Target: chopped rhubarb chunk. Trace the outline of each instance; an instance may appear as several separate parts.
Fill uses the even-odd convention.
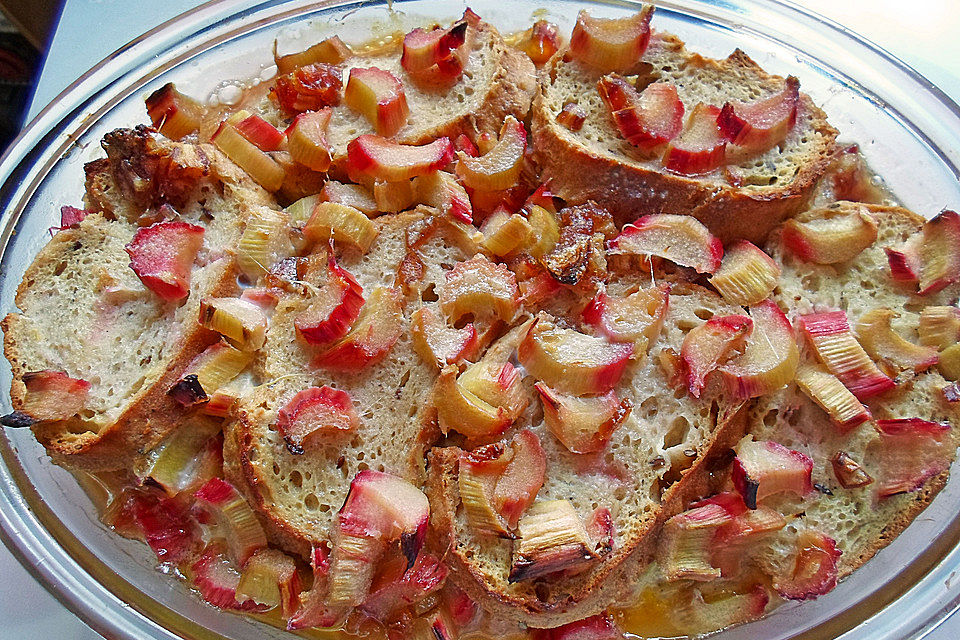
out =
[[[782,242],[789,250],[802,260],[819,264],[834,264],[852,259],[874,243],[878,234],[878,224],[874,217],[863,207],[851,213],[846,208],[828,207],[807,211],[801,219],[790,219],[784,225],[782,233]]]
[[[369,300],[365,303],[356,322],[346,335],[317,357],[312,364],[316,366],[337,371],[355,371],[384,358],[399,338],[403,330],[401,320],[402,316],[401,295],[397,289],[379,287],[372,292]]]
[[[722,132],[733,144],[753,152],[768,148],[783,141],[796,121],[799,99],[799,79],[789,75],[782,91],[767,98],[749,103],[735,102],[726,102],[718,115],[718,123]]]
[[[92,212],[67,205],[61,207],[60,211],[61,215],[61,220],[59,229],[62,230],[79,225],[86,216]]]
[[[816,530],[804,529],[798,533],[795,543],[794,559],[786,574],[773,576],[773,586],[782,597],[795,600],[803,600],[813,598],[827,593],[836,586],[838,575],[837,564],[841,554],[834,540]]]
[[[538,436],[527,428],[515,435],[510,445],[513,452],[512,458],[496,482],[492,497],[493,505],[497,512],[502,515],[510,528],[515,528],[521,516],[533,503],[544,482],[547,459]]]
[[[911,418],[901,419],[876,420],[876,425],[880,432],[880,439],[876,454],[880,471],[878,493],[881,498],[920,489],[927,480],[940,474],[948,468],[952,459],[951,443],[948,434],[951,428],[949,424]]]
[[[602,288],[582,312],[584,322],[597,328],[604,335],[614,341],[629,341],[635,343],[637,353],[645,353],[660,335],[664,319],[669,305],[670,285],[663,284],[658,286],[639,290],[624,297],[610,296]]]
[[[262,151],[258,147],[248,140],[228,121],[223,121],[211,138],[211,142],[249,175],[255,181],[269,191],[274,192],[280,189],[284,181],[285,173],[283,168],[274,158]]]
[[[792,493],[802,497],[811,492],[813,488],[811,477],[813,462],[809,456],[787,448],[773,441],[754,441],[751,436],[746,436],[735,449],[737,455],[734,461],[732,475],[733,482],[749,508],[753,509],[768,496],[786,492]]]
[[[311,548],[310,561],[313,577],[311,590],[300,593],[298,610],[287,619],[287,630],[295,630],[319,626],[330,626],[332,616],[326,605],[326,595],[328,583],[329,568],[329,555],[325,546],[315,546]]]
[[[534,385],[540,395],[544,413],[544,420],[548,428],[567,449],[574,453],[590,453],[599,451],[605,447],[612,433],[626,418],[630,411],[629,401],[620,401],[613,390],[599,396],[580,397],[555,391],[541,381]]]
[[[667,170],[684,175],[695,176],[709,173],[720,167],[724,162],[727,142],[717,121],[720,111],[717,107],[699,103],[691,111],[680,135],[670,141],[660,161]]]
[[[385,624],[396,621],[402,611],[420,602],[443,586],[448,573],[447,567],[434,555],[426,552],[419,555],[411,568],[401,567],[402,575],[380,584],[376,582],[372,585],[370,594],[364,601],[360,609],[369,616]]]
[[[536,65],[540,66],[555,54],[560,45],[560,39],[556,25],[542,19],[536,21],[531,28],[524,32],[523,37],[517,45],[518,48],[526,53]]]
[[[260,116],[255,114],[252,114],[247,117],[237,122],[234,126],[240,134],[259,148],[264,151],[276,151],[282,143],[285,135],[275,127]]]
[[[653,5],[644,5],[640,11],[630,17],[609,19],[591,17],[585,9],[580,11],[570,41],[570,52],[574,58],[588,65],[604,71],[625,71],[637,64],[645,51],[650,39],[650,23],[653,13]]]
[[[200,531],[196,520],[190,515],[179,501],[171,498],[157,498],[155,494],[133,494],[129,499],[133,501],[131,508],[135,523],[142,533],[146,542],[156,554],[161,562],[173,565],[188,559],[194,554],[200,543]]]
[[[684,107],[673,84],[658,82],[649,85],[639,94],[632,84],[617,74],[612,74],[599,79],[598,89],[620,133],[627,142],[642,149],[650,150],[667,143],[682,131]]]
[[[465,41],[468,24],[465,20],[456,23],[447,29],[434,29],[430,31],[419,28],[407,33],[404,38],[401,65],[407,72],[415,76],[421,76],[433,72],[446,79],[454,79],[460,76],[463,64],[458,51]]]
[[[608,243],[610,251],[615,254],[626,254],[651,255],[665,258],[679,265],[693,268],[700,273],[713,273],[720,267],[723,254],[722,243],[701,223],[691,216],[667,214],[653,214],[639,218],[633,223],[625,226],[619,235]]]
[[[519,177],[526,148],[527,135],[523,124],[519,122],[512,115],[507,117],[502,127],[496,145],[486,153],[475,158],[461,152],[457,166],[457,174],[463,181],[465,186],[474,189],[488,191],[504,190],[515,186]]]
[[[843,488],[856,488],[866,486],[873,483],[874,479],[864,470],[860,464],[844,451],[839,451],[831,460],[834,473]]]
[[[454,160],[453,146],[448,137],[440,138],[426,145],[418,146],[400,144],[375,135],[362,135],[349,143],[347,165],[349,175],[359,177],[368,176],[389,182],[396,182],[409,179],[441,169]]]
[[[87,402],[91,385],[88,381],[71,377],[64,372],[52,370],[42,370],[23,374],[21,381],[26,389],[19,410],[2,419],[5,426],[21,426],[18,422],[26,424],[41,421],[65,420],[74,416],[84,408]]]
[[[728,303],[744,306],[756,304],[766,299],[778,284],[781,273],[780,267],[765,252],[746,240],[739,240],[726,249],[719,270],[708,280]]]
[[[614,622],[608,614],[599,614],[550,629],[537,629],[531,630],[533,640],[620,640],[624,637],[623,633]]]
[[[220,535],[226,539],[231,557],[237,565],[242,567],[249,557],[258,550],[267,546],[266,536],[257,517],[243,496],[229,483],[219,478],[212,478],[197,491],[195,496],[199,504],[212,513],[216,519]]]
[[[832,373],[861,401],[883,393],[892,389],[896,386],[893,380],[882,373],[853,335],[848,324],[846,313],[842,311],[835,311],[803,315],[799,320],[800,327],[821,360]]]
[[[826,412],[841,431],[846,432],[872,418],[869,409],[860,402],[840,381],[837,377],[827,371],[820,365],[808,365],[802,366],[797,370],[796,381],[801,390]]]
[[[298,68],[317,63],[324,63],[334,65],[338,65],[353,55],[351,49],[337,35],[327,38],[303,51],[280,56],[277,55],[277,41],[274,42],[274,58],[279,74],[289,74]]]
[[[446,315],[455,322],[468,313],[478,315],[492,314],[506,321],[511,321],[519,308],[519,291],[514,274],[505,265],[492,262],[480,254],[469,260],[457,263],[446,275],[446,282],[439,295],[440,305]]]
[[[317,290],[308,307],[294,318],[296,333],[308,343],[314,345],[326,345],[345,336],[359,316],[364,303],[363,290],[351,273],[337,264],[333,250],[328,252],[326,282]]]
[[[906,283],[916,283],[919,295],[926,295],[937,292],[960,279],[960,214],[949,210],[944,210],[932,219],[926,222],[921,230],[909,238],[906,243],[897,249],[886,248],[892,279]]]
[[[327,241],[331,238],[337,242],[352,245],[364,253],[368,251],[378,234],[378,228],[370,219],[359,210],[347,205],[331,202],[318,202],[315,207],[310,217],[303,228],[303,232],[306,237],[317,241]]]
[[[598,559],[583,523],[571,502],[564,500],[548,500],[534,503],[520,520],[518,525],[519,539],[514,545],[512,564],[508,580],[512,582],[531,580],[563,570],[575,570],[585,567]]]
[[[518,355],[520,361],[531,375],[554,388],[576,395],[607,393],[619,382],[634,352],[633,343],[611,343],[604,339],[557,326],[549,316],[542,312],[519,346]]]
[[[857,336],[864,348],[871,357],[884,362],[900,370],[924,371],[937,364],[939,358],[936,347],[917,345],[907,341],[890,326],[894,316],[892,309],[878,308],[869,311],[861,316],[856,329]]]
[[[236,566],[227,556],[222,544],[217,541],[207,546],[202,555],[191,567],[193,575],[193,582],[206,602],[219,608],[251,612],[264,611],[268,608],[249,600],[239,603],[236,592],[241,580],[241,575]]]
[[[347,392],[324,385],[323,387],[311,387],[299,392],[278,412],[278,429],[290,451],[295,454],[304,454],[304,447],[315,441],[316,438],[355,430],[359,424],[359,419],[350,396]]]
[[[147,111],[153,125],[165,136],[173,140],[178,140],[198,130],[206,111],[197,101],[177,91],[173,83],[168,83],[154,92],[145,100]]]
[[[362,114],[371,124],[379,136],[390,137],[396,134],[407,122],[409,111],[403,85],[397,77],[388,71],[377,68],[352,68],[344,94],[344,101],[352,109]]]
[[[236,587],[236,600],[243,605],[250,602],[267,610],[279,608],[282,615],[287,618],[294,613],[299,601],[300,584],[295,562],[291,557],[276,549],[266,548],[257,551],[244,565],[240,580]]]
[[[332,114],[332,110],[328,107],[315,111],[308,111],[298,114],[286,132],[288,140],[288,151],[294,161],[314,171],[323,172],[330,168],[331,156],[329,144],[327,140],[327,131]]]
[[[430,307],[422,307],[413,313],[411,329],[414,347],[425,362],[436,365],[439,369],[448,364],[457,363],[474,355],[480,345],[474,323],[469,323],[459,329],[447,325],[446,320]]]
[[[687,376],[687,385],[690,392],[694,397],[699,398],[706,383],[707,375],[723,364],[734,350],[742,348],[753,328],[753,321],[749,317],[741,315],[715,317],[691,330],[686,336],[681,347],[681,357]]]
[[[927,306],[920,313],[918,328],[919,341],[922,345],[936,347],[940,352],[957,343],[960,333],[960,309],[954,306]]]
[[[339,103],[342,84],[341,72],[338,66],[322,63],[316,63],[298,68],[286,75],[280,76],[270,91],[271,95],[288,115],[294,115],[308,111],[316,111],[327,106],[334,106]]]
[[[138,229],[125,249],[131,259],[130,266],[146,287],[166,301],[178,301],[188,296],[191,267],[203,243],[204,231],[202,227],[179,221],[165,221]]]
[[[198,322],[201,326],[221,334],[233,346],[242,351],[252,352],[259,349],[265,344],[268,319],[263,309],[250,301],[239,298],[208,298],[200,301]]]
[[[767,300],[750,307],[750,316],[753,321],[753,328],[742,354],[721,367],[727,386],[737,397],[745,399],[756,397],[775,391],[793,380],[799,359],[799,353],[792,325],[774,301]]]
[[[713,540],[718,530],[732,520],[731,516],[724,507],[714,503],[707,503],[684,512],[669,519],[665,524],[659,540],[658,551],[658,560],[666,578],[670,580],[686,579],[700,581],[713,580],[721,576],[721,570],[711,565],[710,554]]]

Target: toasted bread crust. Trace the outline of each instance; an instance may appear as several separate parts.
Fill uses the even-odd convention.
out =
[[[552,92],[554,79],[562,65],[576,65],[565,61],[566,51],[559,51],[542,71],[540,88],[532,109],[532,133],[537,160],[554,193],[574,205],[593,200],[610,211],[620,226],[648,214],[662,213],[694,215],[725,243],[735,239],[746,239],[758,244],[785,218],[801,209],[828,166],[835,147],[836,130],[827,123],[825,115],[807,95],[801,93],[797,129],[808,125],[809,131],[795,131],[790,138],[808,135],[816,140],[787,184],[776,183],[770,186],[734,186],[717,172],[701,177],[689,177],[667,172],[657,162],[635,158],[610,123],[606,127],[609,138],[602,145],[587,144],[583,137],[557,123],[558,99]],[[775,86],[779,79],[764,72],[743,51],[737,50],[722,62],[686,52],[678,40],[668,35],[659,35],[653,72],[656,76],[656,59],[662,57],[688,69],[709,69],[713,74],[728,75],[733,82],[744,76],[754,79],[759,87]],[[596,92],[596,73],[585,72],[582,93]],[[607,113],[594,113],[591,117],[610,119]]]

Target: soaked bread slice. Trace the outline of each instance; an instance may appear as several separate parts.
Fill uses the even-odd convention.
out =
[[[118,130],[106,136],[104,144],[109,156],[88,166],[87,206],[97,208],[76,227],[59,231],[28,268],[15,298],[19,313],[10,313],[3,321],[5,355],[11,363],[13,374],[11,394],[14,410],[22,408],[26,389],[22,380],[27,373],[45,370],[59,371],[91,383],[86,408],[73,420],[37,423],[33,429],[55,462],[90,471],[129,468],[133,460],[172,432],[186,415],[183,408],[166,394],[190,361],[220,336],[201,327],[196,320],[201,298],[234,294],[238,289],[234,248],[251,209],[273,201],[270,196],[212,147],[172,142],[143,126],[135,130]],[[204,242],[191,273],[189,296],[181,303],[167,303],[143,285],[131,268],[126,247],[141,224],[172,217],[205,227]]]
[[[729,399],[718,386],[711,387],[700,399],[693,398],[663,365],[669,353],[678,354],[685,335],[711,317],[744,312],[703,287],[680,283],[673,286],[661,335],[644,359],[632,363],[615,389],[619,397],[628,399],[634,405],[630,415],[613,433],[608,446],[597,454],[575,454],[567,450],[543,424],[542,412],[531,415],[530,427],[538,435],[547,456],[546,481],[537,494],[537,501],[570,500],[583,522],[597,509],[609,509],[615,531],[611,550],[585,571],[573,576],[554,574],[533,580],[511,581],[511,555],[516,542],[478,532],[471,525],[462,506],[458,481],[459,462],[465,451],[451,446],[430,451],[426,491],[431,500],[432,520],[438,548],[448,549],[447,560],[456,583],[494,615],[521,621],[532,627],[553,627],[597,613],[613,603],[648,561],[661,523],[682,508],[686,501],[703,492],[704,475],[742,432],[737,416],[742,403]],[[628,282],[612,282],[608,291],[615,295],[637,284],[635,276]]]
[[[540,89],[532,110],[532,135],[538,161],[554,192],[574,204],[592,200],[610,210],[619,226],[651,213],[693,214],[724,242],[742,238],[760,243],[782,219],[800,210],[828,165],[835,146],[836,130],[827,123],[825,115],[806,94],[800,94],[796,123],[783,142],[763,152],[728,159],[729,164],[702,176],[687,176],[665,171],[658,157],[643,156],[622,137],[598,91],[597,82],[605,74],[579,62],[563,49],[549,61],[540,74]],[[728,101],[751,102],[783,91],[785,79],[766,73],[740,49],[721,61],[690,52],[677,37],[664,33],[654,33],[642,59],[623,75],[638,82],[638,91],[653,81],[674,83],[688,114],[698,102],[719,107]],[[556,121],[557,114],[569,103],[576,103],[586,115],[582,128],[574,132]]]

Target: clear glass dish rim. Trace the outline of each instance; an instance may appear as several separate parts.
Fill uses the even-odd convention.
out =
[[[26,481],[9,440],[0,437],[0,451],[5,465],[0,466],[0,538],[26,570],[61,603],[102,636],[124,640],[192,638],[221,638],[176,612],[143,597],[136,599],[136,587],[115,576],[112,582],[99,561],[88,554],[80,561],[81,549],[73,548],[73,553],[62,544],[72,536]],[[60,153],[39,169],[31,161],[37,154],[58,144],[63,152],[69,145],[74,125],[81,126],[84,120],[101,114],[79,115],[98,94],[109,92],[130,75],[148,69],[151,56],[199,34],[222,20],[243,12],[247,15],[281,7],[292,7],[269,14],[273,20],[282,15],[370,3],[366,2],[283,0],[238,3],[234,0],[211,0],[160,25],[113,52],[66,88],[29,123],[0,159],[0,207],[0,251],[5,251],[22,209],[9,207],[12,202],[21,200],[60,157]],[[948,116],[956,127],[960,121],[960,107],[938,87],[900,59],[860,35],[789,0],[739,0],[728,2],[653,0],[657,6],[689,12],[699,7],[703,16],[715,17],[720,13],[751,16],[757,12],[777,11],[788,21],[807,30],[821,29],[838,39],[844,49],[871,56],[923,91],[924,106],[941,111],[929,117]],[[960,607],[960,591],[947,603],[919,617],[905,615],[909,607],[894,608],[908,599],[905,591],[872,615],[843,630],[852,639],[862,626],[882,616],[902,616],[901,624],[886,628],[889,637],[923,637]],[[960,566],[960,515],[949,527],[951,544],[911,584],[910,592],[922,593],[947,580],[952,569]],[[959,177],[960,149],[943,149],[926,140],[927,145]],[[786,45],[783,39],[766,34],[772,30],[749,23],[738,26]],[[628,7],[642,4],[634,0],[589,0],[594,4]],[[860,92],[876,98],[879,87],[868,87]],[[21,179],[32,172],[38,177],[25,185]],[[228,33],[254,28],[257,23],[248,23]],[[533,1],[531,6],[548,6],[551,0]]]

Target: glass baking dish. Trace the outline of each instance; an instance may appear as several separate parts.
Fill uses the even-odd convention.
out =
[[[461,15],[466,2],[394,1],[390,12],[386,2],[222,1],[207,3],[146,34],[90,70],[39,115],[0,161],[0,249],[0,304],[4,313],[13,310],[13,296],[26,266],[50,236],[46,230],[57,222],[60,204],[79,204],[83,194],[82,164],[102,154],[97,141],[110,129],[146,121],[142,98],[171,79],[186,93],[229,101],[239,80],[271,75],[273,40],[279,35],[282,49],[299,50],[333,32],[349,42],[362,42],[433,19],[448,20]],[[960,110],[941,91],[904,64],[855,35],[796,6],[771,0],[658,2],[654,28],[678,33],[695,51],[720,58],[739,46],[768,71],[799,76],[804,90],[825,109],[844,140],[859,143],[866,158],[904,205],[929,216],[946,207],[960,207]],[[72,475],[53,465],[28,431],[7,429],[0,441],[0,523],[3,540],[29,571],[86,623],[106,637],[118,639],[228,638],[232,640],[293,637],[264,623],[212,609],[191,593],[183,581],[155,570],[155,557],[145,545],[118,537],[100,523],[94,502]],[[909,638],[922,636],[960,606],[960,516],[960,474],[955,471],[945,489],[900,537],[826,596],[811,602],[786,604],[762,620],[721,633],[721,638]],[[636,9],[638,2],[475,0],[469,6],[506,33],[526,27],[533,18],[546,17],[569,34],[578,9],[588,7],[597,15],[612,16]],[[5,360],[0,368],[0,388],[9,389],[10,367]]]

